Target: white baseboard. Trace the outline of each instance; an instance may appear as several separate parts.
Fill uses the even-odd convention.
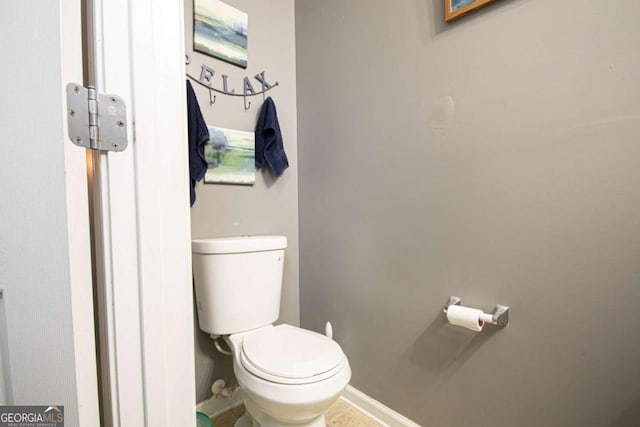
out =
[[[213,417],[221,413],[241,404],[244,399],[244,393],[242,389],[238,388],[233,393],[232,397],[227,398],[223,397],[217,397],[213,396],[206,400],[201,402],[196,405],[196,411],[198,411],[206,414],[210,417]]]
[[[377,401],[351,386],[348,385],[342,396],[343,400],[379,423],[386,427],[421,427],[414,422]]]

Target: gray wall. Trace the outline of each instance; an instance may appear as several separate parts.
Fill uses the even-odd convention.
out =
[[[198,79],[203,63],[215,70],[214,87],[222,88],[221,74],[229,75],[229,86],[241,94],[243,77],[248,76],[257,91],[261,85],[252,77],[264,70],[269,83],[279,82],[279,86],[268,92],[275,102],[290,167],[276,180],[268,169],[256,172],[256,184],[251,187],[224,185],[197,184],[197,201],[192,210],[192,236],[196,238],[250,234],[275,234],[287,236],[289,245],[287,250],[280,322],[299,325],[298,266],[298,205],[297,138],[294,2],[290,0],[259,2],[247,0],[224,0],[230,5],[248,13],[248,66],[246,70],[193,51],[193,1],[185,0],[185,32],[186,50],[192,57],[192,62],[186,70]],[[195,90],[207,124],[253,132],[262,101],[262,96],[251,97],[251,110],[244,112],[243,97],[231,97],[218,94],[214,106],[209,106],[208,90],[194,83]],[[233,381],[230,358],[217,353],[209,336],[200,331],[196,323],[194,327],[196,335],[196,362],[197,402],[210,397],[209,388],[214,378],[222,377]]]
[[[353,367],[352,385],[419,423],[428,426],[577,426],[638,425],[640,414],[640,233],[640,3],[634,0],[613,2],[574,0],[502,0],[451,25],[444,23],[442,0],[384,1],[296,0],[300,185],[301,326],[318,330],[328,318]],[[496,302],[512,306],[512,324],[504,330],[489,326],[480,334],[447,325],[441,308],[451,294],[460,296],[466,304],[490,311]]]

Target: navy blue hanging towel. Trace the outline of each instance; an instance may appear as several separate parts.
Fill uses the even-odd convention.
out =
[[[275,105],[271,97],[268,97],[263,104],[257,123],[255,134],[255,164],[257,168],[261,168],[265,162],[271,167],[276,177],[279,177],[289,165],[287,157],[284,149],[283,142]]]
[[[194,91],[190,82],[187,80],[187,99],[188,121],[189,156],[190,178],[190,206],[194,205],[196,199],[195,186],[196,181],[201,181],[207,170],[207,164],[204,153],[204,147],[209,139],[209,134],[207,126],[202,114]]]

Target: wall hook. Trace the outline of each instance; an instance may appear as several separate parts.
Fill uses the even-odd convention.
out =
[[[248,97],[244,96],[244,110],[247,111],[250,109],[251,104],[250,100],[249,102],[247,102],[247,98]]]
[[[215,104],[216,100],[216,94],[215,96],[214,94],[212,98],[212,90],[210,88],[209,90],[210,102],[210,106],[214,104]]]

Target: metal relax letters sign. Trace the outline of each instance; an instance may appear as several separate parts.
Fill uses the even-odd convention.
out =
[[[279,86],[279,81],[272,84],[266,81],[265,70],[255,75],[254,78],[260,85],[261,90],[257,92],[248,76],[243,78],[242,93],[237,93],[235,89],[229,87],[229,76],[221,73],[222,90],[213,86],[213,82],[216,71],[205,64],[202,64],[199,79],[187,73],[187,77],[199,84],[205,87],[209,90],[210,100],[210,105],[214,104],[216,99],[216,95],[212,96],[212,92],[232,96],[242,96],[244,99],[244,105],[245,111],[250,108],[251,102],[247,102],[246,97],[262,94],[264,100],[265,93],[274,87]],[[191,60],[187,55],[186,60],[187,65],[191,63]]]

